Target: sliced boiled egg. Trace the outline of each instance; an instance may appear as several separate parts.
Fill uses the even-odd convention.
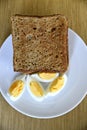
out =
[[[50,84],[47,88],[47,93],[49,96],[53,96],[60,92],[64,87],[67,81],[67,76],[65,74],[62,76],[57,77],[51,84],[50,82]]]
[[[45,93],[44,89],[41,84],[42,83],[40,83],[33,78],[32,78],[29,76],[28,75],[27,82],[27,88],[29,93],[34,99],[38,101],[42,101],[44,99]]]
[[[59,73],[46,73],[42,72],[44,73],[32,74],[31,77],[33,77],[37,80],[41,82],[52,82],[55,78],[59,76]]]
[[[8,93],[7,93],[11,100],[15,101],[21,97],[24,91],[26,84],[26,75],[21,75],[17,77],[16,78],[12,83],[9,89],[8,88]]]

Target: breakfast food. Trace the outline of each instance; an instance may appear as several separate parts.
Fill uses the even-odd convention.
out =
[[[16,71],[30,74],[39,72],[58,73],[62,74],[63,72],[64,74],[67,69],[68,65],[68,23],[66,17],[62,15],[57,15],[41,17],[24,16],[18,15],[16,15],[11,17],[12,25],[12,32],[13,50],[13,61],[14,71]]]
[[[31,75],[31,77],[32,77],[41,82],[52,82],[55,78],[59,76],[59,73],[47,73],[41,72],[43,73],[36,73]]]
[[[62,76],[57,77],[53,82],[49,83],[51,84],[47,87],[47,92],[49,96],[53,96],[59,93],[64,87],[67,81],[67,76],[65,74]]]
[[[45,91],[43,87],[40,82],[36,81],[33,77],[32,79],[28,74],[27,79],[27,88],[29,93],[34,99],[38,101],[42,101],[44,99],[45,95]]]
[[[12,99],[11,100],[15,101],[21,97],[25,89],[26,84],[26,80],[25,77],[27,76],[24,75],[23,75],[16,77],[16,78],[11,85],[8,90],[8,94],[7,92],[8,96]]]
[[[16,15],[11,17],[12,27],[12,31],[13,51],[13,63],[14,71],[25,73],[27,75],[22,75],[16,78],[16,79],[12,84],[8,91],[8,94],[12,100],[16,100],[21,96],[24,91],[24,90],[26,86],[29,93],[34,99],[38,101],[42,101],[45,97],[52,96],[56,95],[59,91],[63,89],[66,83],[67,79],[67,77],[65,73],[67,69],[68,65],[68,22],[65,16],[61,15],[57,15],[41,17]],[[43,83],[45,83],[45,89],[43,84]]]
[[[17,76],[15,80],[12,83],[8,90],[7,96],[8,95],[12,101],[16,101],[21,97],[25,90],[25,87],[27,87],[27,89],[29,93],[29,94],[34,100],[39,101],[43,101],[46,97],[53,96],[54,96],[61,91],[64,87],[67,81],[67,76],[65,74],[62,76],[57,76],[52,82],[51,80],[49,84],[46,84],[45,88],[42,83],[45,83],[44,82],[43,80],[41,84],[41,82],[39,82],[38,78],[36,81],[35,76],[33,79],[31,75],[23,75]]]

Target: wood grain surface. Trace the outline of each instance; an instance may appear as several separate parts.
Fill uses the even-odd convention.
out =
[[[86,44],[87,40],[87,0],[0,0],[0,45],[2,45],[6,37],[11,33],[11,29],[10,16],[14,14],[18,14],[37,15],[42,15],[59,14],[63,14],[68,18],[69,22],[69,27],[71,28],[80,35],[85,42]],[[42,119],[36,119],[23,115],[12,108],[4,99],[0,94],[0,130],[87,130],[87,95],[85,98],[80,104],[80,105],[73,110],[67,114],[63,116],[57,118],[51,119],[46,119],[48,120]],[[0,87],[4,87],[2,86],[0,86]]]

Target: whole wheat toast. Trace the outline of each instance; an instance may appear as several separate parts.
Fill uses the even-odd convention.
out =
[[[41,72],[56,72],[63,73],[67,70],[68,64],[68,22],[65,16],[61,15],[45,16],[44,17],[28,16],[16,15],[11,17],[12,27],[12,32],[13,50],[13,61],[14,71],[15,71],[32,74],[32,73]]]

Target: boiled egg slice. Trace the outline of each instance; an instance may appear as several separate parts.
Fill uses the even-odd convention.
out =
[[[32,79],[29,75],[27,78],[27,88],[29,93],[32,97],[34,99],[38,101],[42,101],[43,100],[45,96],[45,92],[41,84],[42,83],[40,83],[33,78]]]
[[[33,74],[30,76],[33,77],[37,80],[41,82],[52,82],[55,78],[59,76],[59,73],[43,73],[45,72],[41,73]]]
[[[21,75],[17,77],[16,78],[12,83],[9,89],[8,88],[8,93],[7,93],[11,100],[15,101],[21,97],[24,91],[26,84],[26,75]]]
[[[52,83],[51,82],[47,88],[47,94],[50,96],[54,96],[60,92],[64,87],[67,81],[67,76],[65,74],[62,76],[57,77]]]

